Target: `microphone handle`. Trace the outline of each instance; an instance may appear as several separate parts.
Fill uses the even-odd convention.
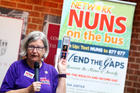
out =
[[[39,81],[39,68],[35,68],[35,81]]]

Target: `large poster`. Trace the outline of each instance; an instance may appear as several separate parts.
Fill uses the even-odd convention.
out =
[[[67,86],[66,93],[123,93],[124,89],[128,59],[130,44],[132,30],[132,26],[135,7],[135,3],[126,2],[122,1],[104,0],[64,0],[62,16],[60,31],[59,37],[59,41],[58,45],[57,54],[58,56],[60,54],[61,48],[62,39],[64,35],[67,35],[71,37],[71,45],[68,56],[67,61],[68,61],[67,70]]]
[[[61,17],[59,16],[49,15],[47,14],[44,19],[43,32],[45,33],[49,43],[49,54],[48,55],[44,60],[47,64],[51,64],[51,65],[55,66],[55,58],[57,49],[58,41],[59,33],[60,25],[60,21]]]
[[[20,43],[21,34],[23,22],[23,21],[24,20],[11,18],[0,16],[0,76],[1,74],[0,81],[0,85],[2,82],[4,77],[6,72],[7,72],[7,70],[12,62],[16,61],[18,58],[19,49]]]
[[[28,16],[28,12],[19,11],[11,9],[4,8],[0,7],[0,87],[7,70],[11,64],[13,62],[17,60],[18,60],[19,56],[20,46],[21,39],[24,38],[25,34],[26,34],[27,20]]]
[[[45,32],[47,32],[47,36],[49,43],[49,53],[47,57],[47,58],[44,59],[44,60],[47,64],[51,64],[51,65],[55,66],[55,58],[57,49],[58,41],[59,31],[60,25],[58,24],[49,23],[48,26],[48,30]]]

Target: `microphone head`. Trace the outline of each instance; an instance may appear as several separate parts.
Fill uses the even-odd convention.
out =
[[[34,63],[34,68],[39,68],[39,63],[37,62]]]

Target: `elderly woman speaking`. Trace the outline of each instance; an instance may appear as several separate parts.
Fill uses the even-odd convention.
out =
[[[1,86],[0,93],[36,93],[34,92],[41,93],[66,93],[66,60],[62,59],[61,58],[58,62],[58,73],[54,67],[44,62],[43,61],[42,59],[47,56],[49,52],[49,48],[48,41],[46,37],[42,32],[38,31],[33,31],[23,40],[22,45],[22,50],[21,55],[24,56],[22,60],[16,61],[12,63],[8,70]],[[38,63],[38,71],[39,69],[38,76],[38,81],[35,80],[35,70],[34,72],[35,67],[34,64],[37,63]]]

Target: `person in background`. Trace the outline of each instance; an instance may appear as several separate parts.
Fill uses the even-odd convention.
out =
[[[22,50],[20,54],[25,58],[14,62],[9,68],[6,74],[1,86],[0,93],[66,93],[66,60],[62,59],[58,60],[57,66],[58,70],[58,71],[52,66],[44,62],[43,63],[43,58],[48,56],[49,50],[49,46],[48,41],[45,34],[42,33],[44,32],[37,31],[33,31],[26,37],[25,38],[22,43]],[[39,81],[35,81],[34,74],[35,76],[34,67],[34,63],[37,62],[39,63]]]

